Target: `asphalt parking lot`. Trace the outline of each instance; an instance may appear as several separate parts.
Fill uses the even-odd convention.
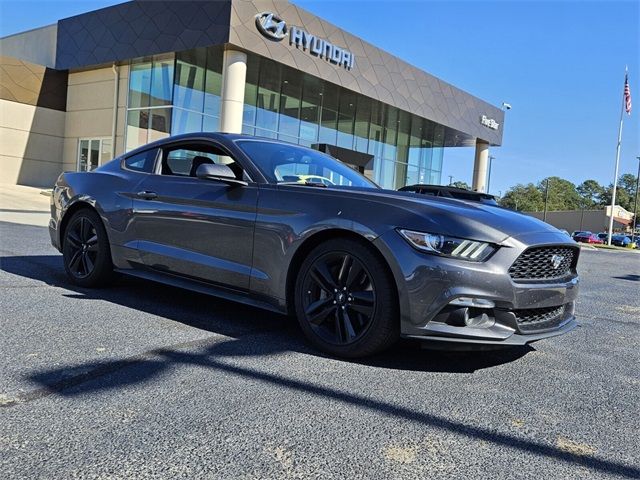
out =
[[[92,292],[68,284],[59,254],[50,245],[45,227],[4,222],[0,224],[0,305],[2,332],[0,340],[0,478],[383,478],[640,478],[640,255],[631,252],[583,251],[581,259],[582,290],[577,312],[583,327],[567,335],[543,341],[523,350],[460,353],[425,352],[412,343],[402,343],[385,354],[358,363],[324,357],[309,347],[293,322],[281,316],[197,294],[123,277],[111,288]]]

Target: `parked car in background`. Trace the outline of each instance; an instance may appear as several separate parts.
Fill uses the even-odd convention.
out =
[[[398,190],[402,192],[411,192],[426,195],[472,201],[490,205],[498,205],[496,198],[492,195],[485,193],[472,191],[460,188],[449,186],[423,184],[407,185]]]
[[[624,234],[614,234],[612,237],[611,243],[614,245],[618,246],[627,247],[631,242],[631,238],[628,236]]]
[[[583,243],[594,244],[602,244],[604,243],[597,235],[590,232],[580,232],[573,236],[573,240],[577,242]]]
[[[587,231],[573,231],[570,236],[573,238],[574,237],[580,234],[590,234],[593,232]]]
[[[597,234],[598,238],[602,240],[605,244],[606,243],[608,235],[608,233],[606,232],[601,232]]]

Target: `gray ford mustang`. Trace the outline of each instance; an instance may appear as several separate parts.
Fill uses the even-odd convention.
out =
[[[118,272],[197,291],[296,316],[305,335],[317,348],[337,356],[362,357],[382,350],[402,336],[442,344],[520,345],[567,332],[575,327],[574,304],[578,291],[577,261],[580,249],[565,234],[538,220],[495,206],[469,201],[384,190],[344,164],[318,151],[269,139],[229,134],[199,133],[172,137],[140,147],[88,173],[64,173],[57,180],[52,198],[50,229],[52,244],[62,252],[68,278],[84,288],[104,285]]]

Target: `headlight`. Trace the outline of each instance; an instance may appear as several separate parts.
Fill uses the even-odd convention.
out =
[[[422,251],[450,257],[479,262],[483,261],[490,257],[498,248],[494,245],[489,243],[446,236],[443,235],[419,232],[403,229],[398,229],[398,231],[412,246]]]

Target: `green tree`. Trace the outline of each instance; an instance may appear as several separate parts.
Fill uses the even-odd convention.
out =
[[[545,178],[538,183],[537,187],[543,195],[543,210],[544,208],[544,202],[547,180],[549,183],[549,188],[547,206],[547,211],[570,210],[580,209],[581,203],[581,198],[574,184],[569,181],[556,176]]]
[[[449,185],[458,188],[469,190],[471,190],[471,188],[466,182],[462,181],[456,181]]]
[[[544,194],[532,183],[527,184],[518,184],[513,187],[511,187],[499,201],[500,205],[509,208],[520,211],[542,211],[544,204]]]
[[[601,204],[603,195],[604,195],[606,189],[595,180],[591,179],[586,180],[576,187],[577,192],[581,198],[581,208],[589,209]]]
[[[616,193],[616,204],[621,206],[628,211],[633,212],[634,208],[634,202],[637,176],[627,173],[621,175],[618,180],[618,187]],[[613,186],[611,183],[605,190],[602,196],[601,206],[606,206],[611,204],[611,195],[613,190]]]

